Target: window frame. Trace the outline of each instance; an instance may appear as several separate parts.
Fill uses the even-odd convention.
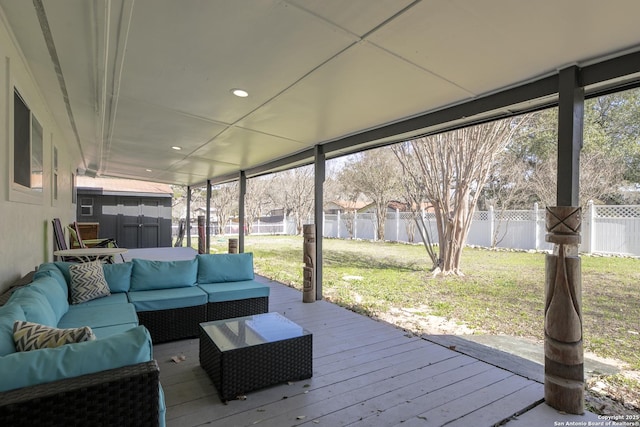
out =
[[[9,162],[8,174],[9,194],[9,201],[41,205],[43,204],[45,188],[45,169],[44,165],[45,151],[44,136],[45,130],[30,106],[29,98],[23,94],[26,93],[14,84],[7,88],[7,95],[11,97],[8,104],[9,108],[8,156]],[[28,111],[29,115],[29,187],[15,181],[15,146],[16,142],[15,137],[15,108],[17,97]],[[36,153],[40,155],[36,160],[41,168],[40,175],[41,187],[33,187],[34,181],[34,151],[33,147],[34,129],[35,123],[39,127],[40,135],[39,148]]]

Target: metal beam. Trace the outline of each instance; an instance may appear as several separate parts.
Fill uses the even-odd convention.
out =
[[[239,213],[238,236],[238,253],[244,253],[245,229],[245,207],[246,185],[246,175],[244,171],[240,171],[239,178]]]
[[[580,206],[579,197],[579,163],[583,140],[584,90],[579,79],[579,69],[575,65],[561,70],[559,76],[558,138],[557,191],[557,206]]]
[[[205,241],[206,248],[204,253],[209,254],[210,252],[210,238],[211,232],[210,228],[211,220],[210,216],[211,208],[211,181],[207,179],[206,188],[206,212],[205,219],[206,217],[205,234],[206,232]]]
[[[185,228],[186,226],[187,243],[187,247],[191,247],[191,232],[190,234],[191,229],[190,225],[191,223],[190,216],[191,194],[191,186],[187,186],[186,212],[186,221]]]
[[[316,300],[322,300],[323,258],[322,246],[323,240],[323,200],[325,175],[326,157],[322,146],[318,145],[314,149],[314,216],[315,228],[316,260],[315,282],[316,290]]]

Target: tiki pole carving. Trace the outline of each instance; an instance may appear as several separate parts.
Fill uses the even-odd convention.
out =
[[[198,254],[202,254],[206,253],[206,246],[205,223],[205,216],[198,216],[197,218],[198,230]]]
[[[307,224],[303,226],[303,260],[304,264],[303,269],[303,302],[308,303],[315,302],[315,265],[316,261],[315,244],[315,224]]]
[[[546,403],[555,409],[574,414],[584,414],[584,378],[581,297],[581,262],[577,252],[580,241],[581,207],[548,207],[546,213],[546,240],[554,244],[553,253],[546,256],[545,302],[545,382],[544,386]]]
[[[238,252],[238,239],[234,238],[230,238],[228,241],[228,253],[231,254],[237,254]]]

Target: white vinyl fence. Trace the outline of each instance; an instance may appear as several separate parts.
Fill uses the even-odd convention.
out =
[[[469,245],[527,250],[552,250],[552,245],[545,241],[545,210],[534,205],[532,210],[486,211],[475,211],[466,243]],[[583,218],[581,252],[636,256],[640,256],[640,205],[595,205],[590,202]],[[333,238],[376,240],[376,218],[374,213],[324,214],[323,236]],[[420,236],[412,212],[388,212],[385,224],[385,240],[412,243],[421,243]],[[292,217],[284,217],[281,221],[270,218],[252,223],[249,234],[260,235],[296,235],[296,220]],[[423,213],[424,221],[434,242],[437,243],[437,234],[434,213]],[[225,226],[225,235],[238,235],[238,224],[232,222]],[[211,228],[214,234],[218,229],[215,223]],[[192,235],[197,232],[197,227],[192,226]],[[305,223],[312,223],[313,219],[309,218]]]
[[[528,250],[552,250],[552,245],[545,241],[545,210],[534,205],[532,210],[488,211],[475,211],[466,244],[470,245]],[[586,253],[596,253],[640,256],[640,205],[595,205],[590,202],[584,216],[582,226],[582,243],[579,250]],[[324,219],[324,237],[375,240],[375,213],[326,215]],[[385,224],[385,240],[391,241],[420,243],[420,237],[411,212],[388,212]],[[423,213],[424,221],[429,229],[433,240],[437,243],[437,235],[434,213]]]

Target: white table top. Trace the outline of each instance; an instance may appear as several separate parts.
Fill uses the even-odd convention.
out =
[[[120,254],[127,252],[127,248],[100,248],[95,247],[91,248],[81,248],[61,250],[54,251],[53,254],[57,256],[74,256],[78,257],[93,256],[110,256]]]

